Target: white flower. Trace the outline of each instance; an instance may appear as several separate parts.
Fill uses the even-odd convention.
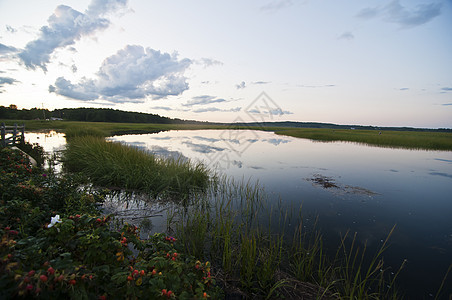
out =
[[[48,228],[50,228],[56,224],[57,223],[61,223],[62,221],[61,222],[60,217],[59,215],[55,215],[55,217],[51,217],[51,222],[48,226]]]

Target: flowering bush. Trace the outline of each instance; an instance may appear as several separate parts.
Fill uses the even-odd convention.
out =
[[[121,228],[115,229],[109,216],[100,216],[95,205],[102,195],[88,192],[80,188],[75,179],[68,177],[60,178],[39,168],[31,168],[28,161],[19,152],[1,148],[0,159],[2,169],[0,176],[0,238],[0,299],[33,298],[113,299],[135,298],[158,299],[186,299],[221,298],[221,293],[210,273],[210,263],[201,262],[192,257],[180,252],[176,239],[162,234],[156,234],[146,241],[139,238],[139,228],[126,224]]]

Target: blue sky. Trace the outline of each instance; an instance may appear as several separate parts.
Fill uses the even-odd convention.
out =
[[[44,107],[50,109],[70,107],[101,107],[153,113],[177,118],[224,122],[243,121],[296,121],[383,126],[443,127],[452,128],[452,0],[323,1],[304,0],[226,1],[142,1],[126,0],[12,1],[0,0],[0,105],[16,104],[20,108]]]

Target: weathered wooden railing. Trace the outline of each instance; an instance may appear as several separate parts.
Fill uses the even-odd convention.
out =
[[[1,132],[1,143],[0,141],[1,146],[5,147],[9,145],[14,145],[18,142],[24,142],[25,138],[25,125],[19,126],[15,123],[14,126],[7,126],[6,127],[4,123],[2,123],[0,128]]]

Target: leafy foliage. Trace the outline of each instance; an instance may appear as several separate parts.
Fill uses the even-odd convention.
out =
[[[210,265],[207,261],[203,263],[181,252],[176,239],[162,234],[156,234],[147,240],[140,239],[138,227],[126,224],[120,228],[115,227],[109,216],[99,216],[96,204],[103,199],[103,192],[95,192],[87,188],[80,188],[84,178],[66,175],[61,177],[49,172],[44,173],[42,168],[32,168],[27,159],[21,152],[4,148],[0,153],[0,161],[2,168],[0,179],[1,204],[0,209],[0,299],[29,298],[52,299],[56,298],[89,299],[122,299],[126,298],[183,299],[221,298],[221,292],[215,285],[215,280],[210,274]]]

